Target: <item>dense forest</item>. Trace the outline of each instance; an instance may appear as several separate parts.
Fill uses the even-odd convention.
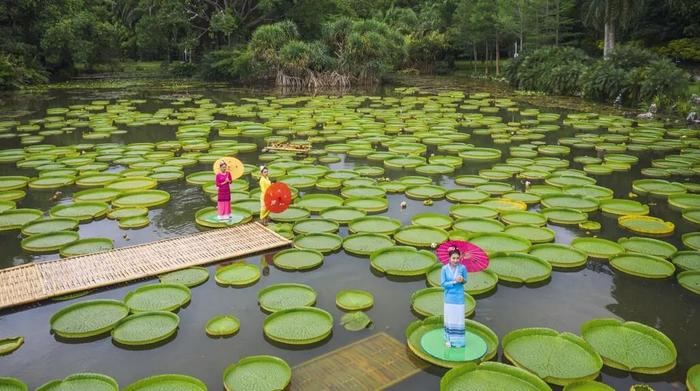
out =
[[[517,86],[557,93],[579,93],[585,89],[577,78],[572,85],[558,85],[569,81],[570,72],[580,74],[580,67],[596,67],[594,59],[614,57],[615,48],[623,45],[641,66],[666,59],[665,67],[676,70],[672,62],[700,63],[700,2],[695,0],[438,0],[33,0],[4,0],[0,5],[0,88],[18,88],[24,85],[66,78],[81,73],[118,69],[126,61],[162,61],[164,69],[175,75],[236,82],[267,81],[279,84],[311,86],[341,86],[376,82],[388,72],[447,73],[458,59],[484,61],[483,72],[492,75],[503,75],[503,59],[516,58],[507,78]],[[540,57],[543,61],[553,55],[565,63],[576,63],[559,74],[560,84],[530,80],[516,71],[536,68],[532,63]],[[589,91],[600,99],[611,99],[620,92],[616,91]],[[649,98],[649,94],[628,93],[630,100]],[[634,64],[621,64],[619,71],[632,69]],[[547,51],[533,57],[538,49]]]

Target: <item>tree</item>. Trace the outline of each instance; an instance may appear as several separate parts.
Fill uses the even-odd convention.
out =
[[[587,0],[584,7],[585,12],[584,21],[599,31],[603,30],[604,38],[604,58],[608,59],[615,46],[616,40],[616,33],[629,27],[638,16],[643,13],[646,5],[646,0]]]

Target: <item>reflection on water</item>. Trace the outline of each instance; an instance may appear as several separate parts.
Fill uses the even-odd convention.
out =
[[[371,270],[368,259],[349,255],[341,251],[326,256],[322,267],[306,272],[286,272],[273,267],[271,254],[249,257],[246,261],[261,266],[261,280],[246,288],[219,287],[213,278],[216,265],[208,266],[212,279],[193,289],[191,303],[179,312],[181,322],[176,338],[145,350],[125,349],[114,345],[108,334],[89,341],[63,341],[50,334],[49,319],[57,309],[81,300],[100,298],[120,299],[134,287],[154,282],[150,279],[94,292],[87,296],[65,302],[47,302],[0,313],[0,338],[24,334],[26,344],[13,354],[0,357],[0,376],[20,377],[33,388],[55,378],[61,378],[76,372],[98,372],[114,376],[123,387],[139,378],[162,373],[182,373],[199,377],[213,389],[221,389],[221,376],[225,367],[245,356],[259,354],[273,354],[287,360],[292,366],[382,330],[403,341],[405,327],[417,317],[411,312],[410,297],[413,292],[427,286],[423,278],[389,278]],[[647,381],[658,390],[682,389],[686,371],[692,364],[700,362],[699,298],[681,289],[673,280],[652,281],[615,273],[606,262],[593,260],[579,270],[553,271],[551,279],[537,285],[499,284],[495,292],[477,297],[477,307],[473,319],[489,326],[500,336],[521,327],[548,327],[561,331],[579,332],[580,325],[591,318],[614,317],[642,322],[659,329],[674,341],[678,350],[678,367],[666,375],[641,377],[605,368],[601,379],[617,389],[628,389],[631,384]],[[375,305],[366,312],[373,320],[372,328],[352,333],[335,324],[332,337],[314,345],[296,349],[274,343],[264,337],[261,326],[266,314],[257,306],[257,292],[266,286],[283,282],[305,283],[313,287],[318,295],[317,306],[329,311],[337,321],[345,313],[335,306],[335,293],[342,289],[365,289],[375,296]],[[189,185],[182,181],[158,185],[172,195],[170,202],[149,212],[150,226],[137,230],[121,230],[116,222],[105,218],[80,225],[82,237],[108,237],[118,248],[196,232],[202,229],[194,224],[194,211],[213,204],[198,186]],[[27,118],[42,117],[46,107],[62,107],[95,99],[124,97],[149,99],[147,103],[138,105],[138,110],[150,112],[170,104],[168,100],[151,99],[168,93],[161,89],[140,89],[87,91],[52,91],[40,94],[16,94],[4,98],[2,111],[31,111]],[[385,214],[410,225],[411,215],[425,211],[447,214],[452,204],[443,199],[429,207],[400,195],[388,194],[389,209]],[[20,234],[0,234],[0,267],[51,259],[57,255],[29,255],[20,250]],[[218,339],[207,337],[203,330],[206,321],[215,315],[228,313],[236,315],[241,321],[241,330],[231,338]],[[644,156],[631,173],[599,177],[599,184],[614,189],[616,197],[627,197],[633,180],[640,177],[639,168],[648,166],[652,156]],[[165,126],[148,126],[134,129],[112,141],[128,143],[174,139],[174,128]],[[436,390],[444,370],[432,367],[392,388],[398,390]],[[218,101],[234,101],[243,96],[267,96],[269,91],[194,88],[184,92]],[[68,188],[58,200],[52,200],[52,192],[30,191],[18,206],[47,210],[56,204],[69,202],[75,189]],[[676,223],[676,234],[666,239],[680,248],[680,234],[698,229],[681,219],[678,212],[669,210],[663,201],[652,206],[652,214]],[[595,214],[590,217],[603,224],[598,236],[611,239],[632,235],[619,229],[615,216]],[[547,225],[556,232],[556,242],[567,243],[586,233],[570,227]],[[334,170],[375,163],[363,159],[346,158],[330,167]],[[80,142],[79,133],[58,137],[48,137],[44,142],[60,145]],[[32,171],[0,165],[0,175],[18,174],[33,175]],[[475,174],[486,165],[469,164],[452,175]],[[547,142],[554,143],[559,136],[571,136],[574,130],[564,127],[560,133],[547,135]],[[451,177],[440,176],[434,182],[448,188],[457,187]],[[476,136],[468,142],[481,146],[490,145],[488,138]],[[185,175],[195,171],[211,169],[209,165],[185,167]],[[390,178],[416,174],[409,171],[387,171]],[[254,153],[240,156],[245,163],[257,164]],[[13,141],[2,140],[0,148],[16,147]],[[523,188],[521,181],[512,181],[517,190]],[[347,227],[341,227],[340,235],[347,236]],[[406,200],[406,210],[398,205]],[[509,121],[518,119],[507,113]],[[432,146],[427,154],[436,152]]]

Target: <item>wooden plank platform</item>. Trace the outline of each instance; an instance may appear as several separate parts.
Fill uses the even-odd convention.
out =
[[[207,231],[98,253],[18,266],[0,270],[0,308],[16,306],[70,293],[112,285],[181,269],[249,255],[291,245],[290,241],[265,227],[259,223],[255,222],[237,226]]]
[[[294,367],[290,390],[341,390],[345,391],[376,390],[383,389],[402,381],[424,369],[428,365],[409,354],[406,345],[385,333],[381,332],[300,364]]]

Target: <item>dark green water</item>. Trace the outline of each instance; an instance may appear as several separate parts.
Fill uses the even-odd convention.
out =
[[[271,354],[283,358],[292,366],[382,330],[403,341],[406,326],[417,318],[410,309],[410,293],[427,286],[424,279],[406,281],[387,278],[371,272],[367,258],[353,257],[341,251],[326,256],[322,267],[309,272],[288,273],[270,266],[270,272],[255,285],[240,289],[219,287],[213,280],[193,289],[191,303],[179,311],[181,322],[176,338],[148,350],[129,350],[115,346],[109,336],[86,342],[59,341],[51,335],[48,320],[54,312],[72,302],[98,298],[121,298],[136,286],[153,283],[149,280],[97,292],[69,302],[47,302],[0,313],[0,338],[23,334],[26,343],[17,351],[0,359],[0,375],[20,378],[34,388],[50,380],[78,372],[97,372],[112,376],[123,386],[143,377],[164,373],[183,373],[202,379],[214,390],[222,389],[222,374],[225,367],[248,355]],[[684,389],[686,369],[700,361],[700,298],[682,289],[673,279],[658,281],[636,278],[613,271],[607,263],[590,260],[585,268],[575,271],[554,271],[550,280],[532,287],[499,283],[496,291],[478,298],[474,319],[488,326],[500,337],[515,329],[526,327],[546,327],[578,334],[580,325],[591,318],[614,317],[636,321],[655,327],[672,339],[678,350],[678,366],[668,374],[653,376],[631,375],[604,366],[600,380],[620,390],[637,383],[651,384],[658,390]],[[374,322],[372,329],[351,333],[336,324],[332,337],[312,347],[293,349],[268,342],[263,335],[261,324],[266,316],[257,306],[256,293],[264,287],[281,281],[310,284],[318,293],[317,307],[327,310],[337,319],[344,313],[335,307],[335,292],[344,288],[364,289],[375,294],[375,306],[367,312]],[[158,188],[169,192],[173,197],[167,205],[149,211],[150,226],[139,230],[120,230],[115,221],[104,219],[80,225],[81,237],[107,237],[113,239],[117,248],[200,231],[194,222],[194,211],[212,204],[198,186],[188,185],[183,181],[159,184]],[[152,112],[168,103],[152,99],[164,92],[156,90],[99,91],[62,90],[33,95],[7,96],[0,111],[30,110],[21,120],[43,117],[45,108],[82,104],[106,97],[147,98],[149,102],[136,108],[143,112]],[[452,202],[442,200],[429,207],[400,195],[390,194],[388,215],[409,224],[412,214],[428,211],[447,214]],[[21,250],[19,233],[0,235],[0,267],[50,259],[57,255],[27,255]],[[211,339],[202,331],[208,318],[221,313],[234,313],[241,321],[241,330],[231,338]],[[648,166],[652,155],[644,156],[631,172],[598,177],[598,184],[614,189],[617,197],[626,198],[633,180],[639,178],[639,168]],[[173,139],[175,127],[155,126],[133,129],[125,135],[112,137],[111,142],[151,142]],[[186,92],[203,95],[215,102],[234,101],[242,97],[275,95],[275,91],[258,91],[209,88],[196,88]],[[437,390],[443,369],[431,368],[393,387],[397,390]],[[652,206],[651,214],[676,223],[676,233],[667,240],[681,249],[680,234],[698,229],[680,218],[680,213],[668,209],[664,201]],[[60,201],[50,201],[51,192],[31,191],[17,206],[46,210],[55,204],[69,202],[74,188],[66,188]],[[599,237],[613,239],[633,235],[618,228],[615,218],[594,213],[590,218],[604,224]],[[483,166],[470,164],[460,168],[451,176],[436,177],[434,182],[448,188],[457,188],[451,177],[463,174],[476,174]],[[556,233],[556,243],[567,243],[586,232],[548,224]],[[382,165],[365,159],[346,158],[339,163],[330,165],[332,169],[351,168],[355,165]],[[79,135],[46,137],[45,144],[67,145],[80,142]],[[33,174],[10,165],[0,165],[0,175]],[[554,143],[558,137],[572,135],[573,131],[566,129],[548,136],[547,142]],[[386,177],[395,178],[415,172],[387,170]],[[490,139],[475,137],[469,142],[481,146],[490,146]],[[245,163],[257,163],[256,153],[239,155]],[[185,173],[208,169],[208,164],[185,168]],[[19,146],[15,141],[0,141],[0,149]],[[251,257],[248,262],[259,264],[262,257]],[[409,204],[405,210],[398,205],[405,200]],[[347,229],[341,228],[340,234],[345,237]]]

